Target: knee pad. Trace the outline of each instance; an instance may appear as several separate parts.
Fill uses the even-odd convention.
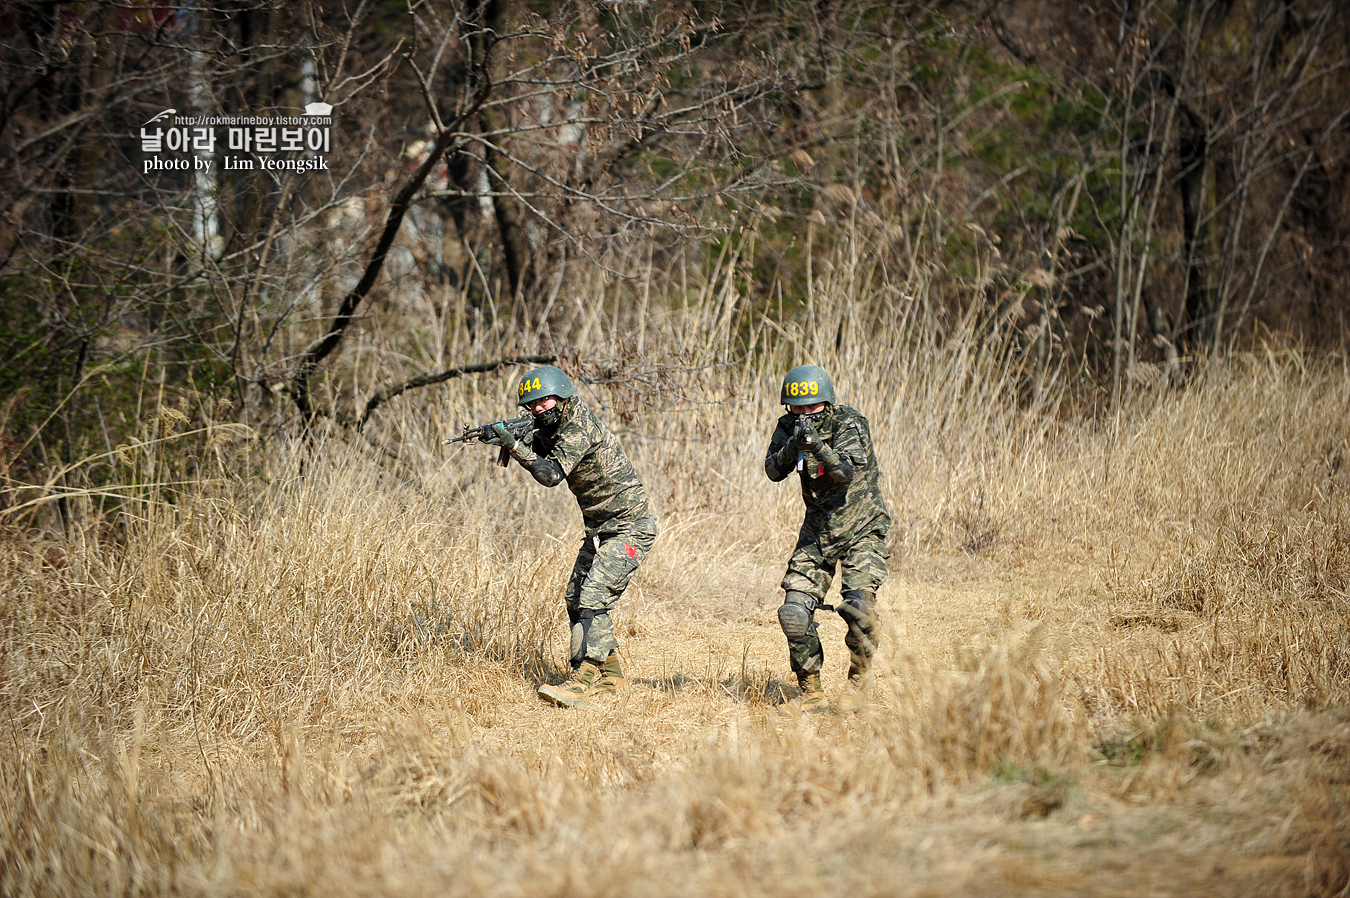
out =
[[[840,615],[850,627],[856,626],[865,630],[870,628],[872,622],[873,594],[862,590],[849,590],[842,593],[842,601],[837,610]]]
[[[788,591],[784,602],[778,610],[779,624],[789,641],[803,638],[810,630],[813,622],[812,617],[814,602],[806,594],[794,591]]]
[[[876,638],[874,633],[873,594],[859,590],[850,590],[842,593],[843,600],[836,609],[847,624],[847,631],[844,641],[852,656],[851,671],[861,673],[865,672],[876,649]]]
[[[579,608],[574,612],[569,608],[570,628],[570,656],[573,663],[578,664],[584,659],[586,647],[590,639],[589,633],[593,619],[597,612],[592,609]]]

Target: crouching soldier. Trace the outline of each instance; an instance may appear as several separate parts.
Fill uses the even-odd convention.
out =
[[[801,690],[801,706],[804,711],[821,711],[830,708],[821,686],[823,651],[813,616],[830,587],[837,565],[842,567],[841,601],[836,610],[847,623],[846,645],[850,653],[849,679],[833,705],[839,711],[857,711],[864,706],[877,639],[874,612],[876,592],[886,577],[885,540],[891,521],[879,488],[879,472],[866,418],[854,409],[837,403],[828,373],[816,365],[795,366],[783,380],[780,401],[789,412],[778,419],[765,459],[765,472],[775,483],[798,471],[806,515],[781,585],[787,594],[777,616],[788,641],[790,663]]]
[[[587,708],[589,699],[604,693],[627,690],[628,685],[620,666],[611,613],[657,537],[657,524],[650,510],[647,493],[615,437],[577,395],[573,383],[561,369],[545,365],[528,372],[517,387],[518,403],[533,415],[534,429],[519,441],[501,424],[492,425],[479,437],[483,442],[503,447],[544,487],[553,487],[565,479],[581,509],[585,535],[566,588],[565,599],[570,625],[571,678],[559,685],[542,685],[538,692],[556,705]]]

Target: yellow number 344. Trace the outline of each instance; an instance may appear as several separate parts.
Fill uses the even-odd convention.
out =
[[[531,390],[537,390],[541,389],[541,383],[539,378],[535,378],[532,380],[523,380],[519,386],[519,395],[523,396],[526,391]]]

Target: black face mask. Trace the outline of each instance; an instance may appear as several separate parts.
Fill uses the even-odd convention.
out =
[[[833,406],[826,403],[820,411],[810,414],[799,414],[795,416],[797,420],[808,420],[811,424],[818,432],[828,428],[833,423]]]
[[[552,408],[540,413],[533,415],[534,426],[538,429],[551,429],[556,427],[560,422],[566,405],[566,401],[561,401]]]

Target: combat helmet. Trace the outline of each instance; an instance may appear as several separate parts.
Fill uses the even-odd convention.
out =
[[[832,382],[828,374],[819,366],[807,364],[798,366],[790,370],[784,379],[781,391],[780,404],[786,406],[795,406],[812,405],[818,402],[834,405],[836,401]]]
[[[567,375],[560,369],[554,366],[540,366],[526,373],[518,385],[518,405],[524,407],[537,400],[553,395],[563,401],[576,395],[575,386]]]

